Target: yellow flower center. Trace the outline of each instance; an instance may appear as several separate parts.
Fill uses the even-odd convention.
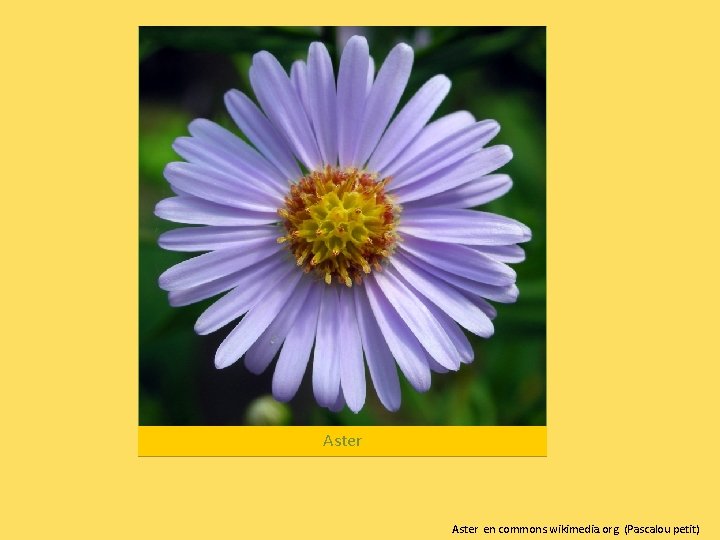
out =
[[[320,274],[328,285],[334,279],[350,287],[352,282],[361,283],[363,274],[371,273],[371,267],[380,270],[380,262],[391,254],[396,240],[395,225],[399,208],[393,204],[383,190],[390,178],[378,181],[376,175],[355,169],[341,170],[327,166],[324,170],[311,172],[292,185],[285,199],[285,207],[279,211],[288,234],[277,239],[279,243],[287,242],[299,265],[307,272],[314,270]]]

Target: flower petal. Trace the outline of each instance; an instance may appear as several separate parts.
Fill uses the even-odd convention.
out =
[[[310,169],[316,169],[321,163],[319,151],[309,122],[299,97],[293,88],[287,75],[276,58],[265,50],[254,55],[253,64],[250,70],[250,81],[259,102],[270,120],[280,132],[285,136],[297,157]]]
[[[375,73],[375,63],[373,57],[369,55],[368,62],[368,67],[366,85],[365,99],[369,94],[371,90],[374,81]]]
[[[509,191],[512,186],[512,181],[508,175],[502,174],[486,175],[476,180],[472,180],[462,185],[428,197],[403,203],[408,208],[433,207],[470,208],[487,203],[500,197]],[[400,189],[396,195],[396,200],[400,201]],[[414,186],[409,186],[406,188],[412,190]]]
[[[361,167],[365,164],[375,148],[393,113],[407,84],[413,61],[414,54],[412,48],[406,44],[400,43],[391,50],[379,71],[366,102],[354,157],[352,164]]]
[[[474,352],[468,338],[458,324],[448,315],[432,303],[426,302],[426,305],[438,322],[443,328],[451,339],[459,353],[461,362],[466,364],[471,363],[474,359]]]
[[[164,176],[172,185],[192,195],[215,203],[253,211],[270,212],[275,211],[284,204],[280,196],[272,196],[260,190],[251,184],[242,182],[235,174],[230,175],[208,167],[204,165],[182,162],[172,162],[165,167]]]
[[[433,359],[431,356],[427,355],[428,364],[432,372],[444,374],[449,372],[450,370],[446,368]]]
[[[377,171],[380,177],[393,176],[415,161],[431,147],[461,130],[473,124],[476,120],[468,111],[459,111],[442,117],[426,125],[407,147],[387,166]]]
[[[424,349],[413,333],[403,321],[380,289],[374,281],[373,276],[369,276],[363,281],[372,312],[383,336],[398,365],[410,384],[418,391],[423,392],[430,388],[431,377]]]
[[[247,369],[254,374],[260,374],[265,370],[280,349],[289,331],[300,312],[309,291],[310,279],[306,276],[298,284],[285,305],[278,315],[245,354],[244,362]],[[263,277],[262,281],[268,282]]]
[[[525,253],[522,247],[515,245],[504,245],[502,246],[473,246],[472,248],[491,257],[496,260],[506,263],[519,263],[525,260]]]
[[[483,283],[499,286],[505,286],[513,284],[516,279],[516,274],[513,269],[493,259],[466,246],[436,242],[409,237],[405,237],[403,242],[399,244],[399,249],[412,255],[428,264],[460,276]]]
[[[159,246],[166,250],[187,252],[216,250],[231,247],[238,247],[248,240],[253,240],[261,238],[270,239],[277,238],[281,235],[277,227],[273,226],[241,227],[227,227],[205,226],[203,227],[192,227],[180,228],[165,232],[158,239]]]
[[[339,293],[339,311],[338,315],[340,332],[338,336],[342,345],[342,354],[340,358],[340,374],[342,393],[349,408],[356,413],[363,407],[366,395],[365,368],[363,360],[363,354],[352,290],[346,287],[341,287]]]
[[[324,289],[319,313],[313,362],[312,381],[315,398],[320,406],[329,407],[336,401],[340,388],[340,360],[343,353],[342,346],[340,339],[339,299],[336,287],[326,286]]]
[[[392,264],[407,282],[411,283],[413,288],[447,314],[459,324],[474,334],[484,337],[490,337],[494,332],[492,323],[483,312],[462,294],[452,287],[435,278],[403,257],[399,252],[392,257]]]
[[[246,283],[252,283],[266,276],[277,265],[285,262],[283,255],[275,255],[267,258],[249,267],[227,275],[209,282],[205,283],[186,289],[170,291],[168,295],[170,305],[175,307],[188,305],[214,296],[239,286],[244,287]]]
[[[512,159],[512,151],[506,145],[499,145],[480,150],[461,161],[441,170],[423,177],[412,183],[396,190],[393,195],[397,203],[404,204],[445,192],[494,171]]]
[[[291,65],[290,76],[290,80],[294,90],[299,98],[309,122],[312,128],[312,121],[310,115],[310,110],[308,90],[308,77],[307,66],[304,61],[298,60]]]
[[[227,275],[247,267],[280,251],[283,247],[272,239],[264,239],[248,240],[243,246],[214,251],[197,256],[182,262],[170,268],[161,274],[159,278],[159,286],[165,290],[177,290],[193,287]]]
[[[234,169],[238,170],[251,180],[256,180],[259,185],[268,184],[272,186],[282,194],[287,190],[288,180],[263,156],[237,136],[214,122],[203,119],[196,119],[190,123],[188,127],[193,139],[199,142],[208,150],[205,154],[210,154],[215,162],[228,163],[232,165]]]
[[[502,303],[512,303],[517,300],[518,292],[517,287],[513,284],[502,286],[490,285],[467,278],[458,275],[439,268],[416,257],[407,252],[403,252],[405,257],[417,266],[422,268],[429,273],[462,291],[466,291],[478,296],[486,298],[490,300]]]
[[[242,132],[252,143],[278,170],[286,180],[293,180],[301,177],[302,173],[292,153],[291,149],[285,140],[255,104],[246,96],[237,90],[230,90],[225,95],[225,103],[229,113]]]
[[[164,199],[157,204],[154,212],[156,216],[166,220],[180,223],[222,226],[249,226],[276,223],[279,219],[276,212],[261,212],[249,210],[244,210],[215,203],[194,197],[184,195]]]
[[[403,186],[408,185],[458,162],[480,149],[498,133],[499,129],[498,123],[490,119],[474,124],[458,131],[430,147],[414,161],[395,174],[391,186],[393,191]]]
[[[232,154],[219,147],[193,137],[178,137],[172,145],[175,152],[190,163],[208,169],[212,169],[240,180],[243,184],[249,184],[256,190],[264,193],[279,204],[288,188],[283,191],[276,181],[261,180],[260,175]],[[178,186],[171,186],[174,191],[178,192]],[[180,189],[178,194],[188,193]]]
[[[397,369],[391,352],[380,331],[369,304],[366,292],[364,287],[353,287],[358,327],[366,360],[372,381],[381,402],[388,410],[395,411],[399,409],[401,401],[401,393]]]
[[[213,332],[231,322],[250,310],[262,299],[268,289],[273,288],[275,283],[279,283],[285,280],[293,272],[297,273],[297,269],[285,259],[282,263],[265,270],[266,273],[261,276],[256,272],[252,272],[255,278],[254,280],[248,279],[246,274],[240,284],[205,310],[197,320],[194,329],[199,335],[205,335]]]
[[[311,286],[301,314],[290,328],[279,356],[272,381],[272,390],[274,398],[284,402],[290,400],[296,393],[300,385],[308,363],[317,328],[317,322],[324,284],[320,285],[316,284]]]
[[[407,103],[388,127],[379,142],[368,163],[368,170],[378,171],[387,165],[413,140],[426,124],[437,108],[447,95],[451,86],[449,79],[443,75],[437,75],[426,82],[414,96]]]
[[[310,45],[308,60],[308,106],[312,123],[324,163],[333,166],[337,164],[337,103],[334,72],[330,56],[325,46],[321,43],[317,42]]]
[[[217,368],[222,369],[236,362],[247,350],[270,324],[286,303],[296,286],[300,278],[303,274],[295,269],[285,279],[275,282],[264,295],[220,345],[217,350],[215,358],[215,364]]]
[[[474,358],[474,352],[467,338],[461,328],[446,314],[436,306],[426,299],[420,298],[450,338],[458,353],[461,363],[470,363]],[[428,355],[428,363],[431,370],[438,373],[446,373],[450,370],[441,365]]]
[[[440,239],[444,242],[473,245],[505,245],[528,241],[531,237],[530,229],[518,221],[499,215],[483,212],[461,209],[426,209],[404,209],[398,229],[399,232],[420,238],[432,240]]]
[[[346,44],[341,57],[338,73],[337,86],[337,97],[338,147],[339,167],[344,168],[350,166],[354,157],[358,136],[358,128],[361,122],[366,100],[366,91],[369,74],[369,51],[366,39],[360,36],[353,36]]]
[[[413,290],[397,276],[393,268],[387,268],[383,272],[374,274],[375,281],[393,307],[429,354],[439,363],[448,369],[457,370],[460,363],[457,351],[447,335],[442,329],[426,307],[418,298]]]
[[[490,320],[494,320],[497,316],[497,312],[495,308],[488,302],[484,298],[474,295],[470,293],[464,293],[473,303],[487,315]]]

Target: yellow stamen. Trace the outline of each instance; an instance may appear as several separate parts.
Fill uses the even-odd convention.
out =
[[[321,275],[327,284],[331,284],[335,276],[338,283],[351,287],[353,282],[361,283],[363,275],[381,269],[381,262],[392,254],[397,237],[395,230],[399,209],[385,193],[384,188],[389,178],[378,181],[375,175],[355,169],[340,170],[328,166],[323,170],[310,173],[291,185],[290,192],[285,199],[285,207],[278,212],[283,218],[287,234],[277,239],[279,243],[286,243],[300,265],[306,271],[314,270]]]

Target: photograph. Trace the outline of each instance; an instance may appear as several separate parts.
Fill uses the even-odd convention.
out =
[[[386,26],[324,27],[144,27],[139,27],[139,426],[546,426],[546,30],[544,26],[432,27]]]

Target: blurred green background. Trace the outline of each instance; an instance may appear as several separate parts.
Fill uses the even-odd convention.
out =
[[[257,424],[332,425],[542,425],[546,424],[546,315],[545,128],[546,124],[545,27],[312,27],[144,27],[140,29],[139,254],[139,358],[140,364],[139,419],[140,425],[230,425]],[[377,399],[368,377],[368,400],[359,415],[346,409],[336,415],[314,404],[309,368],[297,396],[288,405],[275,402],[269,395],[274,364],[260,377],[247,372],[241,361],[221,371],[213,368],[214,351],[235,324],[206,337],[193,333],[193,322],[213,300],[182,308],[170,308],[165,293],[157,287],[157,278],[165,269],[190,256],[161,250],[156,244],[159,233],[178,226],[154,217],[154,204],[172,194],[161,173],[167,162],[179,160],[170,147],[175,138],[187,134],[187,123],[197,116],[212,119],[238,133],[223,106],[223,93],[234,87],[253,97],[247,74],[252,55],[259,50],[270,50],[288,70],[293,60],[305,59],[310,42],[320,40],[328,46],[336,66],[343,43],[353,34],[365,34],[378,67],[392,46],[401,41],[411,44],[416,52],[413,72],[401,105],[432,75],[443,72],[453,81],[451,92],[434,117],[462,109],[470,111],[477,119],[494,118],[503,128],[493,143],[510,145],[515,158],[501,170],[512,176],[515,186],[507,195],[482,208],[526,222],[533,232],[533,240],[525,246],[528,260],[516,266],[520,296],[517,304],[497,305],[496,334],[488,341],[469,335],[475,351],[475,362],[456,373],[434,374],[431,390],[420,395],[403,382],[402,406],[396,414],[387,412]]]

